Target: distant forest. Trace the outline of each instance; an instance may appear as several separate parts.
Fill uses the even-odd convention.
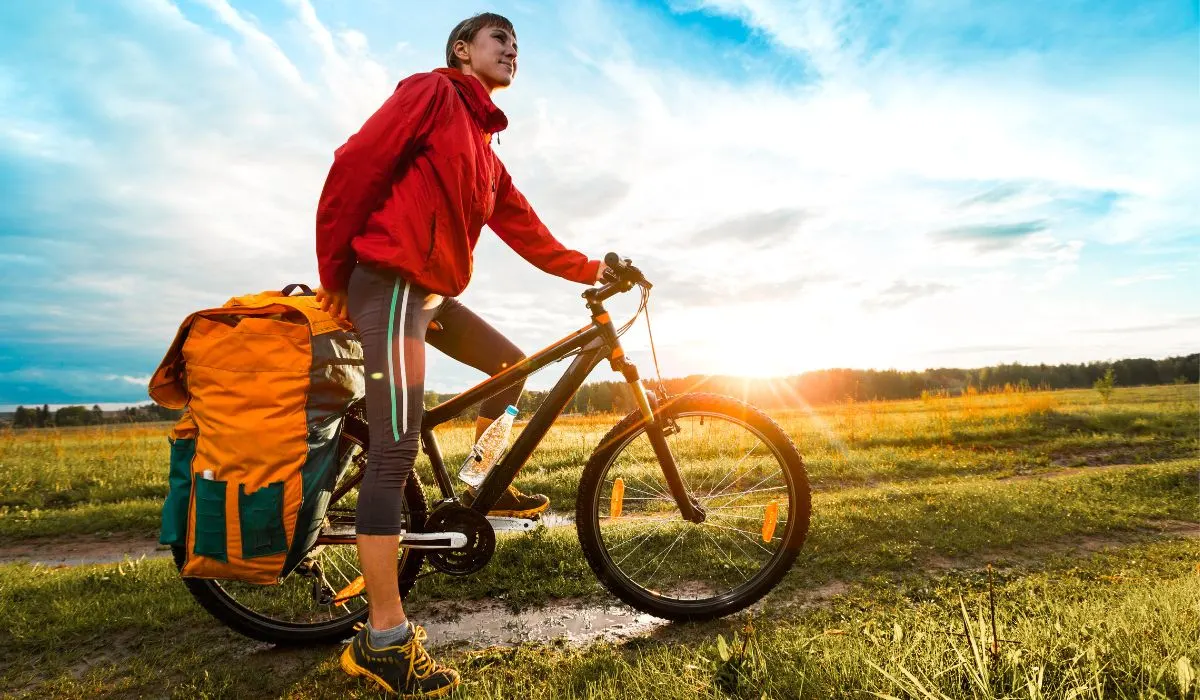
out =
[[[1200,354],[1195,354],[1159,359],[1139,358],[1081,364],[1037,365],[1005,364],[974,369],[941,368],[916,371],[837,369],[819,370],[783,378],[751,379],[727,376],[696,375],[664,380],[668,393],[699,391],[725,394],[741,398],[761,408],[789,408],[840,402],[918,398],[925,392],[944,392],[953,396],[973,387],[979,391],[1000,390],[1009,387],[1021,390],[1047,390],[1073,388],[1090,388],[1111,368],[1116,386],[1138,386],[1200,382]],[[47,407],[19,407],[9,420],[0,417],[0,425],[11,422],[14,427],[55,427],[174,420],[181,412],[149,404],[106,412],[99,407],[69,406],[52,411]],[[621,381],[602,381],[583,385],[565,409],[566,413],[585,414],[609,412],[623,413],[633,409],[632,400]],[[517,406],[527,416],[541,404],[548,392],[525,390]],[[428,408],[454,395],[425,392],[425,404]],[[644,382],[653,389],[657,381],[647,377]]]
[[[848,401],[888,400],[918,398],[925,392],[941,391],[951,395],[961,394],[971,385],[980,391],[1001,390],[1007,385],[1019,389],[1047,389],[1090,388],[1112,368],[1116,386],[1137,386],[1199,382],[1200,378],[1200,353],[1158,360],[1142,358],[1081,364],[1039,365],[1006,364],[975,369],[938,368],[916,371],[839,369],[820,370],[782,378],[749,379],[731,376],[699,375],[663,380],[668,392],[673,394],[696,391],[724,394],[741,398],[761,408],[795,408],[804,404],[817,405]],[[584,384],[565,409],[565,413],[628,412],[634,408],[623,381],[605,381]],[[545,399],[547,391],[525,391],[517,406],[527,416]],[[434,405],[454,395],[428,392],[426,396],[426,407]],[[652,389],[656,383],[645,367],[639,367],[644,383]]]
[[[93,405],[90,409],[84,406],[65,406],[52,411],[48,405],[28,408],[20,405],[9,419],[0,418],[0,425],[10,421],[13,427],[66,427],[120,423],[165,421],[178,419],[182,411],[163,408],[155,404],[147,404],[125,408],[115,411],[102,411],[99,405]]]

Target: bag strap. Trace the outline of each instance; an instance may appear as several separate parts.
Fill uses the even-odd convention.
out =
[[[315,296],[315,294],[311,288],[304,284],[294,283],[286,286],[281,290],[280,295],[285,297],[293,295],[291,293],[297,289],[301,289],[303,293],[298,296]]]

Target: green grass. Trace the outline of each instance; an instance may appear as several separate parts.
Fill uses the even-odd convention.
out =
[[[998,659],[984,662],[990,681],[981,687],[973,680],[968,641],[948,634],[962,631],[959,596],[965,600],[976,638],[987,641],[976,620],[986,608],[987,576],[978,570],[907,574],[898,578],[861,580],[825,607],[781,609],[755,620],[756,664],[718,664],[717,636],[741,630],[744,619],[663,628],[649,639],[571,649],[560,644],[528,645],[509,650],[447,652],[441,656],[465,672],[466,683],[459,697],[499,698],[622,697],[674,698],[779,697],[863,697],[862,691],[904,696],[904,670],[949,697],[1027,697],[1027,685],[1033,681],[1043,697],[1063,697],[1071,687],[1092,688],[1087,697],[1179,697],[1178,659],[1200,667],[1195,640],[1200,638],[1200,543],[1167,539],[1080,556],[1061,554],[997,573],[995,589],[999,638],[1006,639]],[[182,697],[376,697],[374,692],[343,675],[336,665],[336,647],[278,651],[243,639],[217,625],[189,599],[166,561],[50,570],[22,565],[0,566],[0,607],[9,625],[0,634],[3,650],[0,689],[15,696],[50,697],[167,695]]]
[[[1194,456],[1200,451],[1200,437],[1197,433],[1198,395],[1193,385],[1116,389],[1109,404],[1102,404],[1096,392],[1079,390],[1022,394],[978,395],[958,398],[845,404],[807,411],[786,411],[773,414],[804,456],[814,490],[835,490],[857,485],[951,480],[970,475],[1003,476],[1051,471],[1065,467],[1154,462]],[[13,538],[75,533],[78,517],[96,518],[106,531],[144,534],[147,513],[135,504],[165,496],[168,449],[164,424],[48,430],[5,431],[0,438],[0,535]],[[592,450],[617,419],[616,415],[563,419],[538,448],[517,479],[523,490],[550,495],[555,511],[573,512],[579,475]],[[457,422],[437,431],[444,455],[452,470],[465,456],[473,438],[473,427]],[[431,498],[438,494],[424,456],[417,463]],[[52,518],[45,511],[63,514]]]
[[[158,540],[162,505],[162,496],[151,498],[122,500],[114,503],[83,504],[67,508],[0,508],[0,537],[7,541],[18,541],[23,539],[59,536],[68,537],[73,534],[104,535],[122,533],[131,536],[140,536],[150,540]]]
[[[1029,479],[1004,482],[978,478],[933,485],[908,484],[816,495],[808,541],[792,571],[778,589],[784,594],[833,581],[921,568],[934,558],[1001,555],[1017,549],[1093,536],[1135,533],[1163,520],[1197,521],[1196,476],[1200,460],[1183,461],[1046,480]],[[558,528],[528,536],[502,536],[492,565],[473,576],[460,579],[437,577],[421,583],[414,592],[413,600],[501,597],[514,605],[527,605],[549,597],[574,597],[600,593],[583,558],[573,528]]]
[[[1181,686],[1189,668],[1200,672],[1200,542],[1175,533],[1194,533],[1200,518],[1200,448],[1196,386],[1118,389],[1106,405],[1091,391],[990,395],[842,405],[772,414],[804,453],[814,489],[812,527],[800,559],[755,618],[751,653],[721,662],[718,634],[742,648],[745,618],[661,628],[648,638],[575,647],[556,644],[445,652],[445,659],[465,672],[461,697],[596,698],[922,697],[1051,698],[1200,697]],[[123,564],[50,569],[20,564],[0,566],[0,694],[31,697],[379,697],[337,669],[335,647],[295,650],[273,649],[231,633],[194,603],[167,559]],[[154,538],[166,477],[166,425],[0,432],[0,537],[9,542],[37,537],[108,533]],[[422,578],[410,602],[500,600],[527,609],[565,598],[608,600],[585,564],[572,527],[527,535],[504,535],[490,567],[468,578]],[[564,419],[521,473],[520,486],[552,495],[556,510],[571,512],[581,466],[617,416]],[[987,607],[987,563],[994,563],[999,636],[1007,641],[996,658],[975,655],[963,631],[962,595],[973,640],[986,644],[991,628],[978,620]],[[463,458],[472,439],[469,425],[451,425],[438,433],[449,465]],[[841,591],[826,603],[812,603],[811,590]]]

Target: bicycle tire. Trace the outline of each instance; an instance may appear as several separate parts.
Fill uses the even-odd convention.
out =
[[[770,447],[787,482],[789,499],[786,529],[776,553],[752,579],[735,591],[709,599],[683,600],[669,598],[636,583],[613,562],[607,551],[600,524],[600,506],[604,485],[603,478],[624,450],[645,432],[645,422],[640,412],[630,413],[606,434],[586,465],[581,479],[576,514],[576,526],[580,544],[590,567],[604,587],[623,602],[638,610],[657,617],[680,622],[703,621],[725,616],[746,608],[764,597],[790,570],[807,536],[811,511],[811,494],[802,458],[790,439],[774,421],[761,411],[737,399],[715,394],[685,394],[669,398],[656,412],[660,424],[689,417],[708,416],[730,420],[734,424],[748,428]],[[678,516],[677,506],[671,505]]]
[[[295,623],[274,619],[242,604],[224,589],[219,580],[184,578],[183,582],[194,599],[220,622],[243,635],[256,640],[287,646],[313,645],[338,642],[352,636],[355,625],[366,620],[369,611],[365,605],[352,613],[328,621],[313,623]],[[418,474],[414,469],[405,486],[404,495],[409,519],[408,528],[415,531],[422,530],[428,513],[426,502]],[[402,550],[398,574],[401,598],[408,597],[425,558],[418,550]],[[369,441],[366,423],[351,417],[347,421],[340,438],[339,455],[357,446],[361,449],[360,455],[364,465]],[[177,569],[182,569],[185,559],[185,549],[176,545],[172,550]]]

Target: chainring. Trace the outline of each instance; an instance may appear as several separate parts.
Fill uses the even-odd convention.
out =
[[[429,532],[456,532],[467,536],[467,544],[462,548],[450,550],[430,550],[425,553],[425,558],[436,570],[453,575],[468,575],[485,567],[495,553],[496,541],[494,530],[483,514],[459,504],[450,502],[437,505],[426,521],[424,531]]]

